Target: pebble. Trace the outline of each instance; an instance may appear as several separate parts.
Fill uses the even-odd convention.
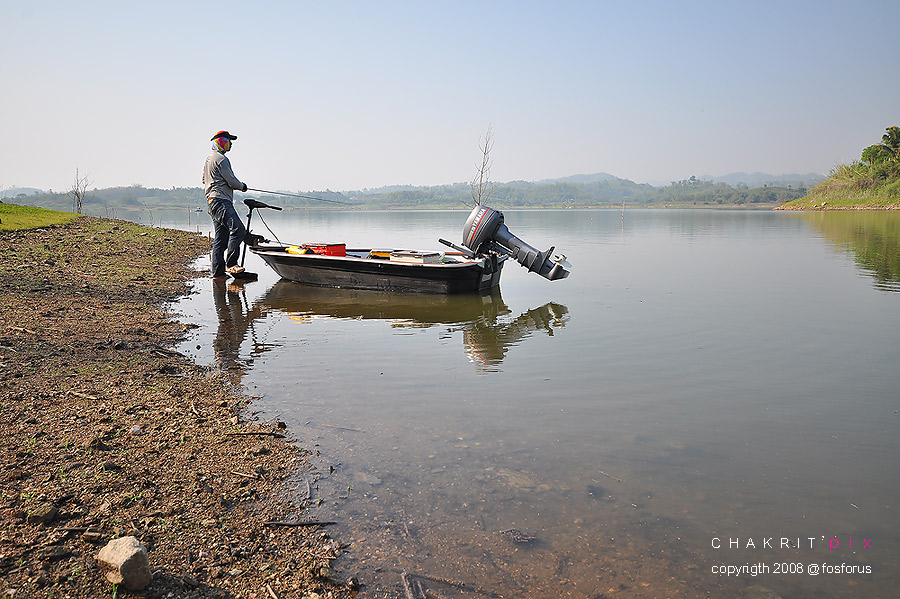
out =
[[[46,524],[51,522],[55,519],[59,512],[58,508],[53,503],[45,502],[38,505],[27,514],[27,521],[30,523],[35,523]]]
[[[89,530],[82,533],[82,539],[87,542],[94,543],[99,543],[102,539],[102,533],[98,531],[93,531]]]

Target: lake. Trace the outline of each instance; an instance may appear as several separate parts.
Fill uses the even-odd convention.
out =
[[[316,452],[314,471],[296,473],[297,493],[312,496],[308,517],[338,521],[328,532],[349,545],[336,566],[365,583],[361,597],[402,596],[401,572],[432,597],[772,597],[895,597],[900,582],[898,509],[900,438],[900,213],[864,213],[625,209],[504,211],[509,230],[540,250],[553,245],[573,264],[570,278],[550,283],[509,260],[495,294],[445,298],[306,288],[282,281],[253,255],[246,262],[261,279],[239,287],[198,279],[194,294],[174,306],[186,321],[200,325],[179,349],[199,362],[232,369],[255,400],[250,408],[259,420],[282,419],[303,447]],[[282,242],[347,242],[350,246],[440,249],[439,236],[459,243],[466,211],[359,212],[295,210],[261,215]],[[196,214],[190,224],[178,214],[157,224],[209,231],[208,216]],[[254,231],[272,237],[254,216]]]

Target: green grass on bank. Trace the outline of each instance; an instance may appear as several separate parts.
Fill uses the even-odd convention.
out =
[[[898,179],[862,184],[857,180],[841,176],[841,170],[839,167],[832,176],[815,187],[804,197],[783,204],[782,208],[800,209],[900,209],[900,183]]]
[[[0,202],[0,231],[11,231],[36,228],[70,223],[81,216],[74,213],[57,211],[5,203]]]
[[[886,127],[886,134],[882,136],[882,143],[877,143],[866,148],[862,151],[860,159],[854,161],[850,164],[841,164],[834,168],[828,178],[812,188],[806,196],[785,203],[781,207],[787,209],[900,209],[900,126]]]

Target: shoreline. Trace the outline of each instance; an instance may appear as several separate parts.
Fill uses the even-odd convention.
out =
[[[135,594],[146,597],[273,597],[313,596],[350,597],[351,591],[329,566],[342,550],[321,525],[290,527],[271,524],[306,520],[304,499],[295,497],[288,478],[312,467],[307,450],[301,449],[282,423],[245,421],[246,407],[251,400],[225,371],[201,367],[171,349],[187,330],[163,306],[188,292],[188,280],[204,274],[189,269],[195,258],[209,250],[210,240],[190,232],[139,226],[126,221],[82,217],[67,225],[0,233],[0,420],[0,454],[6,467],[0,474],[0,593],[5,597],[57,596],[88,597],[109,596],[114,588],[100,576],[94,557],[114,537],[133,535],[148,547],[153,580],[148,588]]]
[[[887,211],[900,210],[900,204],[893,204],[889,205],[864,205],[842,206],[815,205],[797,206],[788,206],[784,205],[773,208],[774,210],[789,211],[805,211],[814,212],[837,211]]]

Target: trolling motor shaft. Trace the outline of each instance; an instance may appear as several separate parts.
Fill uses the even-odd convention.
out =
[[[239,266],[243,267],[247,249],[248,246],[257,246],[266,240],[261,236],[250,233],[250,225],[254,209],[268,208],[280,211],[281,207],[269,205],[251,198],[246,198],[243,203],[249,208],[241,257]],[[234,275],[236,279],[256,280],[258,276],[256,273],[250,273],[245,271],[239,275]]]
[[[568,265],[562,256],[551,259],[554,247],[542,252],[526,243],[511,233],[504,223],[503,213],[486,206],[476,206],[469,215],[463,230],[463,244],[477,254],[486,252],[495,247],[509,255],[526,268],[550,280],[566,278],[569,274]]]
[[[266,204],[254,199],[249,198],[244,200],[244,204],[249,208],[246,227],[243,252],[241,262],[242,267],[246,252],[247,246],[256,246],[266,241],[261,235],[255,235],[250,232],[250,225],[254,209],[268,208],[273,210],[282,211],[281,207]]]

